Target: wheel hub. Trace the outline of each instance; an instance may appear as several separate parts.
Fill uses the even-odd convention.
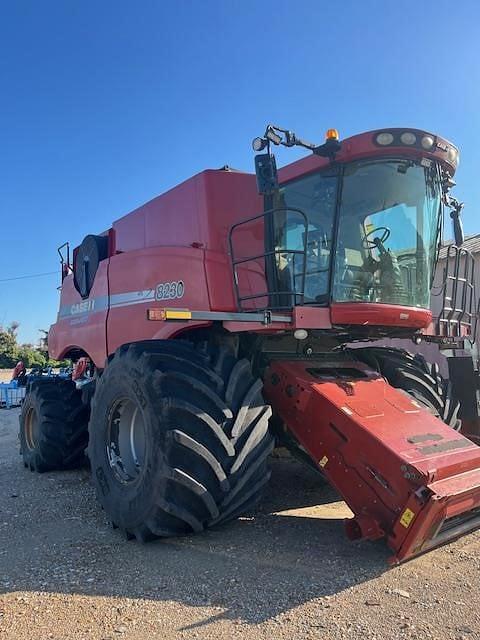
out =
[[[26,415],[25,420],[25,429],[24,429],[26,445],[30,451],[34,450],[36,446],[38,426],[38,421],[37,414],[34,407],[30,407]]]
[[[145,426],[142,412],[136,402],[126,397],[117,401],[110,412],[108,428],[107,455],[110,465],[117,479],[123,483],[134,482],[141,474],[144,466],[146,447]]]

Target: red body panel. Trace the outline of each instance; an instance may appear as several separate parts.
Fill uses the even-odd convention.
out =
[[[351,537],[377,538],[385,536],[394,552],[394,561],[400,561],[463,533],[467,524],[470,529],[480,526],[480,515],[475,519],[471,511],[480,507],[480,448],[422,408],[408,396],[390,386],[377,373],[358,363],[334,364],[335,369],[344,368],[347,373],[343,377],[318,378],[314,372],[325,367],[326,363],[311,361],[299,362],[274,362],[267,371],[265,378],[265,396],[310,456],[341,494],[355,514],[354,522],[348,520],[347,531]],[[449,528],[449,536],[439,530],[446,518],[466,516],[457,526]],[[351,369],[356,369],[359,373],[349,378]]]
[[[84,301],[75,288],[72,275],[67,276],[63,281],[61,293],[60,307],[56,322],[50,329],[48,337],[48,347],[50,355],[55,358],[60,359],[73,349],[79,349],[87,352],[97,366],[102,367],[108,354],[106,340],[106,336],[108,309],[108,269],[109,261],[105,260],[100,263],[93,286],[90,297]]]
[[[204,254],[205,277],[211,309],[218,311],[231,311],[236,308],[236,301],[233,287],[224,285],[232,280],[232,274],[231,264],[227,254],[208,250]]]
[[[124,252],[153,247],[166,246],[196,246],[228,255],[227,239],[229,230],[233,224],[262,211],[263,205],[262,199],[257,192],[255,175],[246,173],[218,170],[208,170],[196,175],[116,221],[113,225],[115,233],[115,252]]]
[[[184,247],[159,247],[129,252],[112,257],[110,261],[109,275],[110,289],[110,308],[108,316],[107,329],[108,352],[112,353],[121,345],[130,342],[155,338],[155,334],[160,327],[147,319],[147,308],[157,307],[156,296],[156,284],[161,283],[184,282],[184,293],[180,298],[168,299],[168,306],[173,306],[206,309],[210,306],[204,268],[204,250]]]
[[[357,324],[379,326],[411,327],[420,329],[428,327],[432,320],[432,314],[430,310],[426,309],[376,303],[358,303],[346,302],[344,303],[333,303],[331,306],[331,321],[333,325],[342,325]]]

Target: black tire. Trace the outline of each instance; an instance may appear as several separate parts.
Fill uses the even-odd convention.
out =
[[[81,401],[81,395],[71,380],[39,379],[29,384],[20,415],[20,451],[26,467],[33,471],[42,472],[56,470],[78,468],[86,463],[85,451],[88,443],[88,409]]]
[[[76,251],[74,263],[74,283],[75,287],[82,297],[86,298],[90,293],[95,277],[100,262],[108,257],[108,236],[99,236],[90,234],[86,236]]]
[[[418,354],[414,355],[405,350],[387,347],[367,347],[350,350],[355,356],[379,372],[392,386],[406,391],[434,415],[456,430],[461,430],[461,421],[458,417],[460,403],[452,397],[452,383],[442,378],[437,363],[428,363],[422,355]]]
[[[184,341],[169,340],[130,344],[120,348],[110,360],[98,382],[93,400],[89,432],[89,457],[98,499],[114,525],[121,528],[127,537],[135,537],[141,541],[199,531],[209,526],[233,519],[252,508],[269,478],[267,459],[274,446],[268,423],[271,413],[262,396],[262,382],[253,378],[249,361],[236,359],[226,348],[201,350]]]

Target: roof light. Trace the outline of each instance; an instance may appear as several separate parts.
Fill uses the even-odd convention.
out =
[[[338,130],[331,128],[333,129],[328,129],[326,133],[326,140],[337,140],[339,139],[339,135]]]
[[[413,145],[415,144],[417,139],[415,134],[407,131],[401,134],[400,139],[401,142],[406,145]]]
[[[388,132],[383,132],[379,134],[378,134],[375,139],[376,143],[382,146],[386,146],[392,144],[394,138],[393,134],[392,134]]]
[[[421,144],[424,149],[427,150],[431,150],[434,144],[434,140],[432,136],[426,135],[421,139]]]
[[[449,147],[447,154],[447,160],[453,164],[456,164],[458,160],[458,152],[456,148],[452,147]]]

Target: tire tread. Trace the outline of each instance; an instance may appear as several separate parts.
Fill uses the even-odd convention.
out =
[[[155,440],[163,449],[164,463],[156,472],[158,483],[142,521],[133,523],[114,518],[120,528],[143,540],[200,531],[212,525],[237,517],[244,505],[249,506],[257,500],[269,477],[267,459],[273,447],[273,438],[267,425],[272,411],[262,398],[262,382],[253,378],[250,362],[245,359],[235,360],[231,351],[225,346],[206,349],[184,341],[169,340],[135,343],[119,348],[103,373],[92,401],[92,419],[90,425],[90,442],[99,428],[98,421],[104,418],[107,409],[99,399],[109,383],[109,371],[118,368],[138,371],[149,396],[148,402],[159,430]],[[97,486],[98,499],[102,502],[102,495]]]

